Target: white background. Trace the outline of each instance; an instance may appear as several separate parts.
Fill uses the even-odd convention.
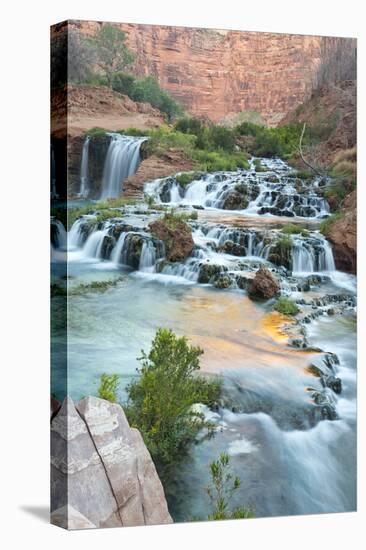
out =
[[[138,548],[144,545],[150,549],[242,548],[321,549],[365,548],[365,410],[364,341],[366,337],[365,322],[365,214],[364,198],[365,154],[365,29],[361,1],[280,0],[248,2],[241,1],[185,0],[139,0],[127,2],[103,0],[34,2],[9,0],[2,4],[1,47],[1,172],[0,209],[1,237],[0,300],[2,327],[0,397],[1,446],[0,533],[3,548],[82,548]],[[48,214],[49,164],[49,25],[67,18],[229,28],[245,30],[355,36],[359,37],[359,97],[364,100],[359,102],[359,164],[359,294],[360,300],[359,349],[359,513],[168,526],[147,528],[130,528],[69,533],[48,524],[49,474],[48,402],[49,388]]]

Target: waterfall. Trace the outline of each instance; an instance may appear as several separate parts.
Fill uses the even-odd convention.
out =
[[[336,269],[332,250],[331,246],[328,241],[324,239],[322,248],[320,252],[318,260],[319,266],[319,271],[335,271]]]
[[[142,248],[141,253],[139,264],[139,270],[147,272],[155,272],[156,257],[156,253],[155,248],[152,241],[148,240],[149,241],[144,241]]]
[[[186,186],[182,186],[176,177],[163,178],[146,184],[144,189],[155,198],[156,202],[197,206],[208,208],[234,210],[253,215],[271,215],[278,216],[312,218],[321,217],[329,213],[329,205],[325,199],[317,195],[318,180],[307,181],[305,187],[298,188],[299,178],[290,175],[290,168],[276,159],[261,159],[262,164],[269,170],[257,173],[252,170],[241,169],[236,171],[226,171],[200,175],[198,179],[194,180]]]
[[[89,188],[88,169],[89,157],[89,150],[90,136],[87,136],[84,142],[82,152],[82,156],[80,174],[80,189],[79,196],[84,198],[88,197],[90,189]]]
[[[292,250],[292,270],[295,272],[314,272],[314,254],[312,250],[308,248],[305,242],[300,239],[294,239]]]
[[[126,235],[129,233],[123,232],[119,237],[117,243],[113,249],[111,256],[111,261],[117,265],[121,264],[121,256],[123,251]]]
[[[51,236],[52,244],[53,244],[55,248],[66,249],[67,245],[67,234],[65,229],[63,225],[59,220],[55,219],[51,219],[51,223],[53,231],[52,230]]]
[[[71,250],[80,247],[82,243],[83,239],[82,231],[82,227],[85,222],[85,219],[81,218],[80,218],[75,221],[70,230],[68,234],[68,240],[67,244],[69,249]]]
[[[141,144],[148,138],[139,138],[123,135],[116,133],[110,133],[111,138],[104,165],[102,187],[101,199],[104,199],[117,197],[121,194],[123,181],[128,177],[135,173],[140,162],[140,150]]]
[[[93,232],[88,238],[83,248],[82,254],[84,258],[95,258],[97,259],[101,257],[101,251],[104,239],[107,233],[106,229],[102,230],[98,230]]]

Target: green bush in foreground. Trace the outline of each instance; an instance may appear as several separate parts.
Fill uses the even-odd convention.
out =
[[[285,315],[296,315],[299,311],[299,309],[295,302],[294,302],[290,299],[286,297],[280,297],[276,302],[274,305],[274,309],[279,312]]]
[[[207,493],[210,499],[213,510],[212,514],[208,515],[208,520],[218,520],[233,519],[254,518],[253,511],[249,508],[240,507],[230,510],[229,505],[234,494],[240,487],[241,482],[239,477],[233,475],[230,469],[230,459],[227,453],[221,453],[218,459],[210,464],[211,484],[207,489]]]
[[[109,375],[103,372],[100,379],[100,383],[97,392],[99,398],[107,400],[113,403],[117,402],[117,394],[119,383],[119,378],[117,374],[113,374]]]
[[[218,397],[222,387],[215,381],[205,381],[194,374],[199,370],[199,358],[203,351],[199,347],[189,346],[186,337],[177,337],[171,330],[159,329],[155,334],[149,354],[142,350],[142,355],[139,359],[142,367],[137,370],[141,377],[127,386],[128,400],[126,411],[130,424],[139,429],[150,452],[159,466],[165,465],[181,458],[182,454],[195,439],[199,431],[204,428],[212,433],[212,424],[206,421],[202,414],[193,410],[192,405],[199,402],[208,404]]]

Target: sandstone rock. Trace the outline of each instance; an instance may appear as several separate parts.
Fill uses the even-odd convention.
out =
[[[357,211],[352,209],[344,211],[344,216],[340,219],[333,222],[325,235],[332,244],[334,258],[337,269],[352,273],[356,273],[357,267]]]
[[[162,486],[151,458],[138,431],[130,428],[122,408],[118,405],[93,397],[86,397],[76,407],[70,398],[66,398],[60,410],[51,422],[51,455],[52,473],[51,493],[52,523],[71,529],[82,528],[123,526],[171,523],[171,518],[169,514]]]
[[[160,178],[167,177],[179,172],[184,172],[192,170],[193,164],[191,160],[187,159],[183,152],[179,150],[171,149],[161,156],[153,155],[142,160],[136,173],[125,180],[123,186],[123,195],[127,197],[134,197],[143,194],[143,187],[145,182]]]
[[[137,55],[131,69],[136,76],[155,75],[162,86],[192,114],[217,121],[245,111],[257,112],[261,122],[276,124],[286,114],[310,97],[322,47],[328,47],[329,41],[325,37],[267,33],[250,33],[228,30],[189,28],[121,23],[117,26],[125,32],[127,45]],[[73,21],[69,24],[90,37],[100,28],[101,23],[86,21]]]
[[[167,260],[173,262],[179,262],[185,260],[192,252],[194,245],[190,226],[183,221],[177,221],[173,224],[170,224],[164,220],[160,219],[150,224],[149,227],[153,235],[165,243],[165,247]]]
[[[256,299],[269,299],[277,295],[280,289],[279,285],[277,281],[268,269],[260,267],[251,283],[249,287],[248,293],[251,298]]]

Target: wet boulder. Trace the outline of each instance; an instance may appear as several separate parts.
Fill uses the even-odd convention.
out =
[[[242,210],[248,207],[249,202],[246,196],[234,190],[234,191],[230,190],[225,196],[222,203],[221,208],[225,210]]]
[[[106,235],[103,240],[102,243],[101,248],[100,255],[102,259],[109,259],[112,251],[116,243],[116,241],[114,237],[110,235]]]
[[[279,294],[280,290],[279,284],[277,280],[268,269],[264,267],[260,267],[250,285],[248,291],[249,296],[253,299],[262,299],[266,300],[274,297]]]
[[[163,218],[150,223],[149,228],[154,237],[162,241],[165,245],[166,259],[171,262],[180,262],[185,260],[193,251],[194,245],[191,228],[185,221],[178,219],[167,219]]]
[[[233,279],[227,274],[220,274],[214,281],[214,286],[217,288],[221,289],[225,289],[230,288],[233,284]]]
[[[219,247],[219,251],[228,254],[236,256],[244,256],[246,255],[246,251],[245,247],[239,244],[234,242],[231,240],[227,240],[223,245]]]
[[[205,263],[201,265],[198,277],[198,283],[202,284],[206,284],[211,282],[215,277],[219,276],[222,271],[223,271],[223,267],[219,265],[209,263]]]

